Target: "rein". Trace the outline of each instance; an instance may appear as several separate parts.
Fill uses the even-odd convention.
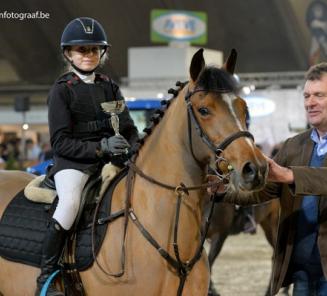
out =
[[[125,202],[125,209],[111,215],[105,218],[100,219],[96,219],[99,208],[100,202],[99,200],[93,217],[92,226],[92,253],[95,262],[103,273],[109,276],[118,277],[124,276],[125,268],[125,256],[126,250],[125,246],[128,221],[129,217],[145,238],[159,253],[167,262],[171,266],[174,268],[180,280],[177,296],[181,296],[187,276],[195,264],[201,257],[205,241],[210,224],[214,206],[217,201],[217,195],[220,200],[224,197],[225,193],[217,194],[215,199],[213,194],[210,198],[210,209],[208,215],[205,219],[205,224],[201,234],[200,242],[192,259],[185,262],[181,261],[178,243],[178,228],[182,198],[187,195],[188,197],[190,191],[216,186],[223,182],[223,178],[215,182],[209,182],[195,186],[186,187],[183,183],[176,187],[161,182],[145,174],[130,160],[127,165],[129,169],[127,177],[127,190]],[[177,197],[174,227],[174,234],[173,245],[175,257],[174,259],[167,251],[162,248],[159,244],[140,222],[132,208],[130,200],[136,173],[137,174],[149,182],[171,191],[174,191]],[[109,223],[122,216],[125,217],[123,237],[121,261],[120,265],[121,265],[120,271],[116,273],[110,273],[105,270],[97,260],[94,247],[95,224],[100,224]]]
[[[128,222],[130,218],[145,238],[175,270],[180,280],[178,289],[177,296],[181,296],[187,276],[197,262],[201,257],[206,237],[210,224],[215,202],[214,195],[211,195],[210,200],[211,203],[209,212],[205,220],[205,224],[200,233],[201,236],[199,244],[193,257],[185,262],[181,261],[178,243],[178,233],[181,204],[183,197],[188,196],[190,191],[213,187],[222,183],[228,178],[229,174],[225,175],[217,173],[218,181],[205,183],[200,185],[187,187],[182,183],[176,187],[159,181],[147,175],[131,160],[126,164],[129,168],[127,179],[127,189],[126,193],[125,206],[124,210],[119,211],[115,218],[124,215],[125,219],[124,224],[124,229],[122,246],[121,265],[121,270],[114,274],[106,272],[96,259],[96,255],[92,246],[93,256],[97,264],[102,271],[109,276],[120,277],[125,273],[125,247]],[[165,250],[159,244],[140,222],[131,205],[131,197],[136,174],[153,184],[174,192],[177,197],[174,226],[173,239],[174,258]],[[241,137],[247,137],[253,139],[253,135],[247,131],[239,131],[232,134],[226,138],[217,146],[211,141],[207,134],[203,130],[195,116],[190,99],[193,94],[199,91],[222,92],[221,90],[209,90],[197,89],[191,92],[188,91],[185,97],[185,101],[187,105],[188,117],[188,130],[191,153],[195,160],[199,163],[194,154],[191,129],[193,124],[197,133],[201,139],[215,155],[218,161],[225,160],[220,155],[233,141]],[[97,210],[96,208],[92,225],[92,235],[96,223],[100,224],[109,222],[113,220],[111,218],[114,214],[104,219],[98,219],[96,222]],[[225,192],[216,194],[219,201],[224,197]],[[93,236],[92,238],[92,244],[93,246]]]
[[[134,162],[130,161],[127,165],[128,167],[140,176],[151,183],[159,186],[169,190],[173,190],[173,191],[177,192],[181,190],[188,194],[188,191],[191,191],[206,188],[212,187],[216,185],[220,185],[218,184],[222,182],[208,182],[200,185],[187,187],[182,183],[181,182],[179,186],[174,186],[163,183],[145,174],[136,166]]]
[[[205,241],[210,224],[214,206],[218,199],[215,200],[214,195],[211,195],[210,200],[211,205],[208,215],[205,219],[205,225],[202,231],[200,232],[201,236],[200,242],[193,257],[185,262],[181,261],[178,243],[178,231],[180,212],[182,198],[189,195],[189,191],[194,190],[198,190],[204,188],[208,188],[219,184],[223,181],[214,182],[210,182],[195,186],[186,187],[183,183],[176,187],[158,181],[142,172],[131,160],[128,165],[134,176],[137,174],[149,182],[169,190],[174,191],[177,197],[174,226],[173,244],[175,259],[166,251],[159,244],[140,222],[132,208],[129,208],[129,215],[132,221],[137,227],[146,239],[159,253],[167,262],[171,266],[175,269],[180,280],[177,292],[177,296],[181,296],[187,276],[195,264],[201,257]],[[224,197],[225,193],[218,195],[220,200]]]

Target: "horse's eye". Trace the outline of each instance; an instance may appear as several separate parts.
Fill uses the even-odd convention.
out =
[[[208,109],[209,108],[202,107],[198,109],[198,111],[202,116],[206,116],[210,114],[210,113]]]

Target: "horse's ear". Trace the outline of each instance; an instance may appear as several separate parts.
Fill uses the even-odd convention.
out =
[[[231,74],[235,74],[234,73],[237,57],[237,51],[234,49],[232,49],[229,56],[227,60],[223,66],[224,69]]]
[[[193,56],[190,67],[190,76],[193,81],[196,81],[201,71],[205,66],[205,61],[203,55],[203,48],[202,48],[198,50]]]

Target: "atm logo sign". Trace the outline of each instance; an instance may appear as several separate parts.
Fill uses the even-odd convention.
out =
[[[173,41],[181,41],[188,42],[194,44],[206,44],[207,40],[207,17],[205,13],[201,12],[176,11],[166,10],[152,10],[151,15],[151,41],[158,43],[165,43]]]

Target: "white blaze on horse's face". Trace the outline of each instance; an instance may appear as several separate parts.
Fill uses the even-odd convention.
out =
[[[235,112],[234,105],[235,100],[240,98],[233,93],[231,92],[229,93],[222,93],[221,96],[222,100],[226,103],[228,107],[230,112],[234,118],[237,126],[239,129],[240,131],[245,130],[243,127],[241,122],[239,118]],[[253,150],[254,149],[254,145],[253,141],[248,138],[244,138]]]
[[[232,114],[234,118],[236,123],[240,130],[243,130],[243,128],[240,121],[237,116],[234,110],[233,104],[234,100],[238,97],[233,93],[222,93],[221,96],[222,99],[227,105],[231,114]]]
[[[265,159],[250,137],[243,136],[235,139],[227,146],[219,156],[217,166],[218,171],[224,174],[230,174],[229,190],[235,192],[244,191],[248,192],[262,188],[265,181],[266,169],[267,168]],[[238,132],[246,130],[246,117],[247,107],[245,101],[232,92],[229,93],[211,94],[207,97],[207,106],[214,106],[215,112],[211,113],[215,115],[215,123],[216,129],[207,129],[208,134],[212,137],[216,146],[229,137]],[[214,165],[211,158],[210,166]],[[233,170],[228,170],[230,166]],[[210,101],[215,103],[211,105]],[[215,134],[211,134],[214,130]]]

